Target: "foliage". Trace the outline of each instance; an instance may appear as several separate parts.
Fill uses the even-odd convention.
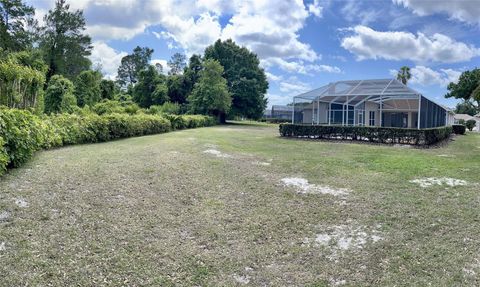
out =
[[[473,129],[476,125],[477,124],[475,120],[471,119],[469,121],[468,119],[465,123],[466,128],[470,131],[474,130]]]
[[[204,62],[203,65],[204,69],[200,73],[200,77],[191,94],[188,98],[190,111],[193,113],[208,114],[219,117],[221,122],[225,122],[225,115],[230,109],[232,101],[230,94],[228,91],[227,82],[222,76],[223,72],[223,68],[218,61],[210,59]]]
[[[72,110],[72,106],[76,106],[76,99],[74,95],[73,96],[74,87],[72,82],[66,78],[60,75],[54,75],[50,80],[47,87],[45,97],[45,113],[50,114],[50,113],[71,112]]]
[[[4,172],[7,166],[17,167],[28,160],[36,150],[66,145],[101,142],[121,138],[161,133],[167,132],[173,129],[193,128],[213,125],[217,122],[212,117],[197,115],[172,115],[165,117],[158,115],[137,114],[133,115],[113,113],[101,115],[91,113],[77,114],[57,114],[37,116],[25,110],[0,108],[0,175]],[[68,80],[60,76],[54,76],[52,80],[59,79]]]
[[[90,37],[83,33],[86,28],[85,20],[82,11],[78,10],[74,11],[69,11],[70,7],[65,0],[56,0],[54,9],[48,11],[44,18],[45,25],[41,28],[40,43],[40,47],[44,54],[44,59],[49,67],[47,75],[47,81],[54,75],[59,74],[73,80],[82,71],[89,70],[91,63],[88,57],[91,53],[92,46]]]
[[[180,114],[181,107],[178,103],[166,102],[164,104],[160,105],[153,105],[148,108],[146,112],[148,114],[171,114],[175,115]]]
[[[469,71],[465,71],[461,74],[457,83],[450,83],[447,88],[449,92],[444,97],[449,98],[463,99],[471,103],[475,108],[477,112],[480,111],[480,69],[478,68]],[[476,102],[476,105],[473,103]]]
[[[375,142],[392,144],[396,143],[400,144],[429,145],[448,138],[452,132],[452,127],[444,127],[424,129],[391,128],[379,127],[364,127],[342,126],[301,125],[284,123],[279,125],[280,135],[284,137],[301,137],[327,139],[334,139]]]
[[[407,85],[408,82],[411,78],[410,68],[407,66],[402,66],[398,72],[397,75],[397,80],[401,81],[404,85]]]
[[[133,51],[133,53],[123,57],[121,60],[121,63],[118,69],[117,81],[122,87],[126,87],[133,84],[137,83],[140,72],[145,69],[148,68],[152,53],[155,51],[147,47],[141,47],[137,46]]]
[[[266,107],[267,101],[265,97],[268,87],[268,82],[264,70],[260,67],[260,63],[257,55],[248,50],[247,48],[238,46],[232,40],[222,41],[218,40],[213,45],[206,48],[205,53],[205,59],[217,59],[224,68],[224,77],[226,78],[230,94],[232,95],[232,105],[229,117],[240,116],[255,119],[261,118]]]
[[[453,125],[452,126],[453,131],[455,134],[459,134],[462,135],[466,133],[466,126],[462,124],[455,124]]]
[[[86,105],[93,106],[101,100],[101,90],[100,85],[102,76],[100,72],[91,70],[83,71],[78,75],[75,81],[75,91],[74,93],[77,99],[79,107],[82,107]]]
[[[167,65],[168,65],[170,69],[169,71],[169,75],[177,75],[182,73],[186,65],[186,56],[183,54],[177,52],[177,53],[174,54],[168,62]]]
[[[186,77],[183,75],[169,75],[166,82],[168,93],[168,97],[170,101],[182,104],[186,102],[186,100],[188,93],[186,85]]]
[[[33,35],[32,31],[36,24],[34,17],[34,8],[25,4],[22,0],[0,0],[0,49],[8,51],[19,51],[28,49],[32,47],[33,39]]]
[[[190,57],[188,66],[186,67],[184,71],[183,78],[182,91],[185,98],[191,93],[195,84],[198,80],[200,76],[200,72],[203,68],[202,64],[203,60],[200,55],[195,54]],[[169,95],[172,101],[176,101],[175,100],[169,93]]]
[[[8,164],[17,167],[19,166],[31,157],[35,151],[41,148],[43,143],[42,128],[41,122],[38,117],[24,110],[0,108],[0,137],[5,141],[3,148],[8,156]]]
[[[168,100],[168,95],[167,88],[165,82],[165,76],[158,73],[154,66],[149,65],[147,69],[141,71],[138,77],[138,82],[133,88],[133,100],[143,108],[147,108],[153,105],[160,105]]]
[[[33,60],[34,54],[26,52],[21,52],[19,53],[12,53],[4,60],[0,61],[0,105],[4,105],[8,107],[17,108],[33,108],[37,107],[41,100],[43,86],[45,82],[45,75],[46,67],[41,61]]]
[[[140,108],[137,104],[131,101],[123,101],[109,100],[105,100],[99,103],[98,103],[92,107],[92,111],[97,114],[100,115],[116,113],[122,113],[135,114]]]
[[[471,116],[474,116],[477,112],[477,111],[474,105],[469,100],[465,100],[462,102],[457,104],[456,106],[455,113],[460,114],[467,114]]]
[[[101,99],[107,99],[111,100],[114,98],[116,91],[115,81],[104,79],[102,79],[100,83],[100,91]]]

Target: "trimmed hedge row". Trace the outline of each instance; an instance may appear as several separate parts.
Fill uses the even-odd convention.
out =
[[[337,139],[342,140],[365,141],[371,142],[392,144],[396,143],[401,144],[424,145],[429,145],[448,138],[452,132],[452,127],[444,127],[425,129],[388,128],[382,127],[363,127],[341,126],[304,125],[292,124],[280,124],[279,130],[281,136],[286,137],[312,138],[321,139]]]
[[[101,116],[94,114],[83,115],[71,114],[60,114],[48,116],[44,115],[39,117],[27,111],[14,109],[0,108],[0,175],[4,173],[7,167],[18,167],[32,157],[33,153],[38,150],[67,145],[102,142],[122,138],[162,133],[174,130],[209,126],[217,124],[215,119],[207,116],[197,115],[165,116],[141,114],[132,115],[124,114],[110,114]]]
[[[456,134],[464,135],[466,132],[466,126],[461,124],[454,124],[453,126],[452,124],[453,132]]]

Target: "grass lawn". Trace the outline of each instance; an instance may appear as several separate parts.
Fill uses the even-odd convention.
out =
[[[278,138],[278,127],[273,125],[236,124],[175,132],[98,144],[74,146],[41,152],[24,167],[11,171],[0,179],[0,286],[324,286],[480,286],[480,134],[461,135],[444,148],[419,149],[361,144],[308,141]],[[409,181],[436,178],[423,186]],[[299,179],[307,179],[301,186],[286,186],[284,182],[298,183]]]

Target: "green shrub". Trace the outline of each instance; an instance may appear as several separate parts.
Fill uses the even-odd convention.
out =
[[[127,101],[123,102],[114,100],[105,100],[101,102],[96,104],[92,107],[92,111],[97,114],[100,115],[110,114],[115,113],[120,113],[135,114],[140,108],[139,106],[131,101]]]
[[[146,110],[147,114],[168,114],[177,115],[180,113],[181,107],[178,103],[166,102],[164,104],[160,105],[153,105],[151,106]]]
[[[302,125],[290,124],[279,124],[280,135],[284,137],[301,137],[327,139],[354,140],[394,144],[392,143],[422,145],[429,145],[447,138],[452,132],[452,127],[445,127],[425,129],[386,128],[384,127],[363,127],[341,126]]]
[[[8,160],[9,164],[18,167],[32,156],[34,152],[41,148],[44,143],[44,139],[42,135],[42,127],[41,120],[36,116],[25,110],[9,109],[2,108],[0,111],[0,137],[2,137],[5,142],[4,147],[9,158]]]
[[[9,161],[9,157],[6,150],[4,146],[5,144],[4,138],[0,137],[0,175],[1,175],[5,172]]]
[[[4,172],[8,166],[17,167],[29,159],[35,151],[65,145],[102,142],[114,139],[162,133],[168,132],[174,128],[179,129],[215,125],[215,119],[211,117],[198,115],[187,115],[177,116],[173,115],[166,117],[157,115],[137,114],[133,115],[113,113],[100,116],[90,112],[87,108],[81,109],[79,114],[57,114],[37,116],[26,110],[0,108],[0,175]]]
[[[466,126],[462,124],[456,124],[452,125],[453,132],[456,134],[464,135],[466,131]]]
[[[476,124],[476,121],[472,119],[468,120],[465,123],[466,128],[470,131],[472,131]]]

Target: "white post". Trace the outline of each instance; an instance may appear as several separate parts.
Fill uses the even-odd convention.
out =
[[[294,124],[295,107],[295,96],[293,99],[292,114],[292,124]]]
[[[331,123],[331,115],[332,117],[331,112],[331,102],[329,102],[328,117],[328,124],[330,127]]]
[[[320,116],[319,109],[320,111],[319,106],[319,98],[317,101],[317,125],[319,125],[320,117]]]
[[[383,106],[382,102],[383,103],[382,95],[380,95],[380,102],[379,117],[380,123],[379,121],[379,125],[380,127],[384,126],[382,125],[383,117],[383,112],[382,110]]]
[[[345,106],[346,105],[342,104],[342,126],[344,126],[345,122],[345,113],[344,115]]]
[[[420,118],[421,106],[421,95],[417,95],[419,96],[418,99],[419,97],[418,104],[418,109],[417,124],[417,129],[420,129],[421,126],[420,123],[421,116]]]

